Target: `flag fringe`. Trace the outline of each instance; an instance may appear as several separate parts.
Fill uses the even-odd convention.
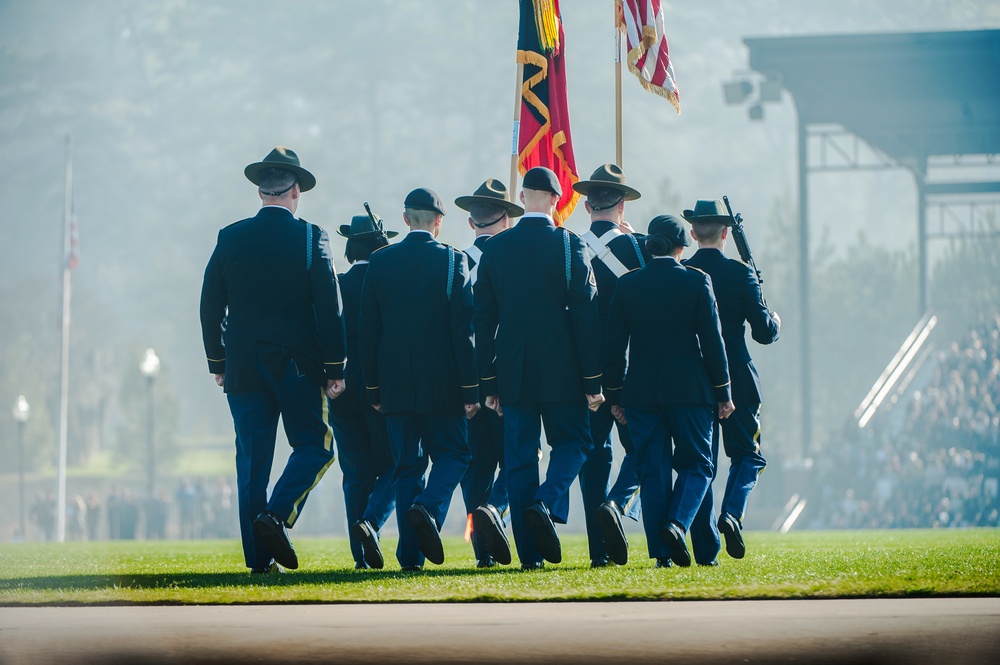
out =
[[[559,19],[555,11],[553,0],[533,0],[534,16],[540,46],[546,54],[557,52],[559,48]]]

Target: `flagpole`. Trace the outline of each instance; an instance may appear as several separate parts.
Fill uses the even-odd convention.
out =
[[[615,15],[614,19],[615,41],[615,128],[616,150],[616,164],[622,168],[623,156],[623,138],[622,97],[622,69],[621,46],[621,31],[618,24],[619,18],[619,8],[618,3],[615,3]]]
[[[70,330],[71,276],[70,256],[71,250],[71,222],[73,211],[73,191],[72,138],[68,134],[66,142],[65,201],[64,207],[62,303],[61,365],[59,435],[56,512],[57,522],[57,542],[65,542],[65,526],[67,443],[69,379],[69,346]]]
[[[509,187],[509,201],[516,202],[517,183],[518,179],[519,151],[519,130],[522,101],[522,91],[524,64],[518,61],[516,72],[516,82],[514,100],[512,135],[511,161]]]

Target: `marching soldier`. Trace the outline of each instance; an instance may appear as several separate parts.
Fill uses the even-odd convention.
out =
[[[653,258],[648,266],[620,278],[610,306],[609,325],[608,396],[617,403],[614,412],[621,422],[627,423],[636,451],[644,506],[644,525],[650,557],[656,559],[658,567],[669,565],[668,560],[685,567],[692,562],[684,538],[712,480],[711,443],[714,417],[726,418],[732,411],[728,369],[711,281],[705,273],[684,266],[678,261],[688,241],[680,220],[672,215],[661,215],[650,221],[646,243]],[[671,488],[672,471],[678,475]]]
[[[506,565],[511,562],[510,548],[504,532],[509,511],[504,465],[503,418],[493,409],[481,409],[468,425],[468,436],[472,459],[461,484],[464,502],[473,524],[472,541],[478,568],[490,567],[498,563]],[[507,189],[501,181],[491,178],[482,183],[472,195],[458,197],[455,202],[458,207],[469,212],[469,225],[475,233],[474,244],[464,250],[468,260],[470,279],[474,290],[484,246],[488,239],[509,227],[511,217],[520,217],[524,212],[523,208],[507,199]],[[502,538],[487,543],[485,533],[495,536],[499,533]]]
[[[340,225],[338,234],[347,238],[346,257],[353,267],[338,276],[342,295],[348,358],[345,371],[345,393],[331,407],[331,421],[339,451],[351,550],[356,569],[383,568],[384,560],[379,543],[378,533],[394,509],[393,462],[384,416],[372,408],[367,399],[359,352],[358,325],[362,288],[368,269],[370,254],[388,245],[397,232],[384,230],[381,219],[361,215],[352,217],[350,225]]]
[[[486,242],[479,266],[475,297],[475,328],[485,404],[504,415],[505,461],[513,531],[522,569],[539,569],[544,561],[561,562],[561,545],[553,522],[565,523],[568,516],[568,493],[592,446],[587,408],[596,409],[603,402],[596,291],[581,239],[554,224],[553,216],[562,188],[554,172],[538,166],[525,173],[521,198],[526,212],[516,226]],[[538,455],[542,421],[551,450],[545,481],[539,485]]]
[[[609,559],[619,565],[627,564],[628,544],[621,518],[625,516],[637,521],[640,513],[639,488],[632,443],[626,427],[618,424],[619,438],[626,452],[615,486],[608,492],[612,463],[612,426],[616,422],[611,413],[611,405],[606,403],[590,415],[591,433],[594,443],[580,474],[580,483],[586,519],[591,567],[606,566]],[[618,279],[627,272],[644,267],[650,258],[644,247],[644,236],[634,234],[624,217],[625,202],[640,199],[641,193],[628,185],[622,169],[614,164],[605,164],[594,171],[590,179],[573,184],[573,189],[587,197],[585,207],[591,218],[591,227],[581,238],[586,242],[597,287],[601,349],[605,349],[609,304]]]
[[[301,165],[295,152],[278,146],[262,160],[245,167],[245,176],[257,186],[262,205],[257,215],[223,228],[205,272],[200,311],[203,339],[210,371],[226,394],[236,429],[236,458],[240,527],[246,565],[255,573],[279,572],[278,564],[291,569],[298,568],[298,558],[285,530],[295,525],[309,494],[333,462],[333,436],[328,420],[330,399],[336,399],[344,390],[345,341],[337,284],[327,233],[321,228],[294,217],[300,194],[314,188],[317,179]],[[267,494],[279,415],[293,450],[269,498]]]
[[[422,188],[411,191],[405,199],[403,218],[410,230],[402,241],[372,254],[362,293],[359,327],[360,355],[370,403],[385,415],[395,466],[397,519],[399,531],[397,559],[403,570],[420,570],[425,559],[440,565],[445,558],[439,533],[452,497],[470,462],[466,418],[471,419],[479,409],[479,388],[472,331],[473,298],[464,254],[437,241],[444,215],[444,206],[435,192]]]
[[[710,489],[692,528],[695,554],[701,564],[713,561],[720,548],[719,531],[725,536],[727,553],[736,560],[745,556],[745,544],[742,537],[742,522],[749,496],[766,464],[760,449],[760,422],[761,388],[758,374],[750,356],[745,339],[745,323],[749,323],[753,339],[760,344],[771,344],[779,338],[780,316],[769,310],[763,300],[759,283],[753,271],[740,261],[728,258],[723,254],[732,221],[721,200],[698,200],[693,210],[684,210],[683,215],[692,226],[692,234],[700,249],[684,264],[702,270],[711,276],[732,380],[732,395],[736,410],[731,417],[714,426],[715,455],[717,459],[720,426],[725,453],[731,462],[716,531],[713,496]],[[695,541],[695,531],[705,534]],[[698,540],[706,544],[700,549]]]

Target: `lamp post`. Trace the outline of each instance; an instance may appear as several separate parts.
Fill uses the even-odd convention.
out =
[[[155,468],[154,399],[154,382],[160,368],[160,360],[152,348],[147,348],[143,359],[140,365],[140,372],[146,377],[148,402],[147,413],[148,438],[147,443],[148,448],[147,461],[147,484],[149,500],[152,501],[154,490]]]
[[[19,395],[13,408],[13,416],[18,425],[18,458],[19,480],[19,520],[21,537],[26,539],[25,499],[25,464],[24,437],[26,424],[30,414],[30,406],[23,395]]]

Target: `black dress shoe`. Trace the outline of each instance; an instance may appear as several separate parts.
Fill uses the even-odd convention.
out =
[[[598,559],[592,559],[590,562],[590,568],[601,568],[609,566],[609,560],[606,558],[600,558]]]
[[[521,564],[521,569],[525,571],[531,571],[540,570],[544,568],[544,561],[539,561],[537,562],[527,562]]]
[[[252,525],[255,539],[260,539],[267,546],[276,562],[286,568],[295,570],[298,566],[298,560],[294,549],[287,535],[285,523],[276,516],[268,511],[264,511],[257,516]]]
[[[402,566],[400,570],[403,572],[418,572],[422,570],[422,566],[418,565],[413,565],[409,566]]]
[[[366,520],[360,520],[352,526],[352,533],[362,545],[364,561],[367,566],[374,569],[382,569],[384,566],[384,558],[380,546],[377,530]]]
[[[496,567],[497,563],[492,557],[486,557],[488,558],[478,560],[476,566],[476,567],[480,569]]]
[[[699,561],[698,566],[709,567],[713,567],[718,566],[720,565],[717,559],[713,559],[712,561],[705,563],[700,563]]]
[[[741,533],[742,528],[738,521],[727,513],[723,513],[720,517],[718,523],[718,530],[725,538],[726,550],[730,557],[737,559],[742,559],[745,555],[745,545]]]
[[[620,516],[621,512],[617,505],[614,501],[608,501],[600,505],[596,512],[596,520],[601,531],[609,559],[617,565],[626,565],[628,560],[628,542]]]
[[[354,566],[356,570],[366,570],[371,569],[369,565],[363,561],[357,561]]]
[[[444,562],[444,556],[443,547],[436,521],[426,508],[420,504],[414,503],[407,512],[407,518],[412,528],[416,531],[419,547],[424,556],[433,563],[439,565]]]
[[[490,556],[498,563],[505,565],[510,564],[512,559],[509,542],[504,531],[503,519],[497,508],[490,504],[483,504],[474,510],[472,516],[474,531],[481,534]]]
[[[657,558],[655,566],[657,568],[670,568],[674,565],[669,557]]]
[[[534,537],[536,547],[543,559],[551,563],[561,563],[561,544],[549,511],[543,502],[537,500],[525,511],[525,520]]]
[[[660,534],[661,537],[671,550],[671,560],[681,567],[689,567],[691,564],[691,558],[685,540],[685,535],[681,528],[673,522],[669,522],[665,526],[661,527]]]
[[[273,560],[267,566],[260,568],[254,568],[250,570],[251,574],[259,575],[276,574],[282,574],[284,571]]]

